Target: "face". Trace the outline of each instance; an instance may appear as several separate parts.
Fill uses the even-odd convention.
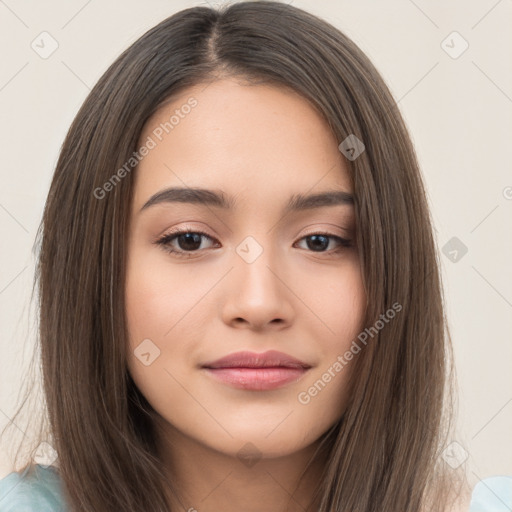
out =
[[[288,455],[312,444],[342,416],[347,399],[347,385],[354,362],[339,363],[360,331],[366,302],[355,239],[356,228],[353,204],[346,200],[353,191],[345,160],[325,122],[305,100],[289,90],[266,85],[247,85],[230,78],[190,88],[164,106],[147,122],[139,143],[149,148],[137,167],[131,216],[126,287],[126,309],[129,333],[128,362],[131,377],[159,416],[169,438],[180,438],[234,457],[250,442],[263,458]],[[225,369],[208,369],[203,366],[242,350],[260,355],[274,349],[305,364],[300,366],[288,365],[281,356],[265,370],[257,357],[251,368]],[[330,201],[290,202],[295,197],[337,192]],[[195,196],[189,189],[208,189],[211,193]],[[176,187],[186,191],[163,192]]]

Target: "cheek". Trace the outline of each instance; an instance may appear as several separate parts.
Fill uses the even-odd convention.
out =
[[[128,365],[131,375],[142,392],[157,399],[164,390],[168,390],[177,385],[168,372],[178,377],[184,377],[188,369],[193,367],[197,362],[194,358],[202,336],[201,326],[206,323],[201,320],[207,300],[200,300],[212,285],[208,280],[198,279],[197,271],[193,271],[192,266],[180,265],[169,265],[160,253],[147,251],[134,247],[131,252],[127,268],[125,292],[127,325],[129,335],[127,351]]]
[[[321,363],[314,375],[314,381],[322,381],[317,385],[313,382],[319,392],[312,391],[315,397],[316,406],[329,408],[336,415],[335,411],[341,411],[339,405],[344,404],[347,398],[348,382],[355,366],[354,362],[364,350],[364,346],[358,343],[358,336],[364,328],[363,322],[366,310],[367,300],[359,263],[355,257],[343,267],[343,271],[331,276],[323,294],[317,293],[310,296],[317,309],[321,323],[315,317],[311,325],[315,325],[314,339],[318,342],[318,351],[321,355]]]
[[[192,278],[184,274],[182,270],[177,270],[151,259],[149,254],[138,253],[136,248],[130,255],[130,262],[127,268],[125,293],[126,301],[126,314],[129,335],[127,360],[128,370],[136,385],[155,410],[161,414],[172,412],[179,415],[189,403],[179,384],[187,379],[186,369],[191,365],[190,355],[196,342],[189,339],[186,333],[189,318],[187,314],[191,308],[190,302],[196,300],[197,291],[189,286],[182,285]],[[167,420],[177,420],[172,414]]]
[[[304,293],[305,301],[310,308],[319,325],[323,330],[322,340],[326,343],[330,350],[341,350],[345,344],[349,345],[352,340],[360,331],[363,327],[363,320],[367,304],[367,299],[357,256],[353,254],[339,268],[335,268],[332,272],[325,272],[321,278],[318,272],[313,280],[309,278],[304,284]]]
[[[135,270],[127,281],[126,294],[126,311],[130,335],[135,340],[142,337],[163,337],[166,332],[170,330],[176,321],[177,311],[180,307],[181,302],[177,300],[176,295],[169,286],[164,286],[162,275],[158,276],[155,271],[146,268]]]
[[[175,326],[183,326],[182,320],[189,315],[194,306],[208,289],[208,283],[197,282],[197,274],[192,273],[192,268],[185,265],[166,265],[161,255],[152,255],[134,250],[127,271],[125,294],[126,298],[126,312],[130,337],[134,343],[141,339],[153,337],[157,339],[166,340],[173,337]]]
[[[363,327],[362,323],[366,307],[366,297],[360,272],[358,267],[353,269],[345,275],[343,280],[341,280],[332,286],[331,296],[332,300],[327,305],[327,315],[333,325],[332,330],[340,337],[345,340],[350,339],[357,335]]]
[[[158,381],[162,382],[163,372],[166,365],[166,352],[163,341],[172,335],[172,326],[177,322],[175,318],[178,304],[169,304],[168,301],[172,295],[168,279],[160,273],[161,268],[144,257],[144,253],[135,247],[130,253],[129,263],[127,268],[125,292],[126,304],[126,315],[129,337],[127,351],[127,360],[130,373],[140,390],[146,397],[154,395],[155,390],[150,388]],[[164,335],[169,332],[168,337]]]

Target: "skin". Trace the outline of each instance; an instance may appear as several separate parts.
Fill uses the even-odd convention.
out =
[[[148,121],[141,136],[141,143],[192,96],[199,102],[143,159],[135,172],[135,187],[130,224],[127,276],[125,292],[129,334],[128,365],[132,378],[155,410],[159,446],[170,477],[180,490],[178,499],[169,494],[169,500],[186,510],[268,512],[316,510],[311,502],[324,461],[317,461],[298,486],[298,479],[313,454],[319,439],[343,414],[347,401],[347,388],[353,364],[347,364],[308,404],[299,403],[297,395],[311,387],[348,348],[361,330],[366,301],[356,247],[342,247],[335,237],[354,239],[356,226],[353,205],[339,204],[282,215],[282,209],[292,194],[308,194],[332,190],[353,191],[346,162],[328,125],[304,98],[285,88],[266,85],[251,85],[231,78],[190,88],[159,109]],[[313,366],[301,379],[271,391],[240,390],[213,379],[200,365],[240,350],[262,353],[270,349],[285,352]],[[220,190],[238,200],[234,210],[187,203],[160,203],[140,211],[151,195],[170,186],[199,187]],[[190,258],[168,253],[154,241],[172,229],[185,227],[208,232]],[[264,251],[250,264],[235,249],[250,235]],[[148,366],[136,356],[137,347],[146,339],[161,352]],[[243,446],[249,446],[259,459],[252,465],[243,462],[238,455]],[[330,233],[318,250],[305,235]],[[175,238],[171,246],[185,252],[188,246]]]

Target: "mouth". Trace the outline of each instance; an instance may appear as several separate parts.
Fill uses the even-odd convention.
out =
[[[210,376],[223,383],[239,389],[259,391],[276,389],[297,381],[303,377],[312,366],[291,356],[277,351],[269,351],[262,354],[247,352],[238,352],[201,366]]]

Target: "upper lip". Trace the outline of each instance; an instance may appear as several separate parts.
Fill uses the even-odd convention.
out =
[[[284,367],[295,368],[310,368],[310,365],[297,359],[288,354],[273,350],[262,353],[258,353],[246,351],[242,351],[230,354],[217,360],[201,365],[206,368],[238,368],[236,367],[253,368]]]

